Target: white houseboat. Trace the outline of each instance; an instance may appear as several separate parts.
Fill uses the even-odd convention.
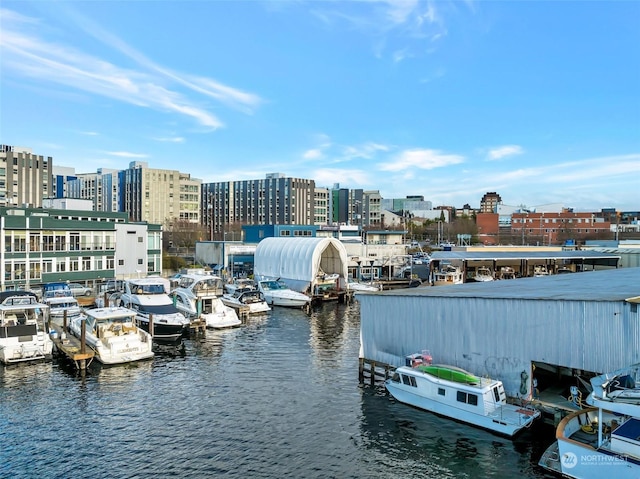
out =
[[[22,291],[0,292],[0,362],[7,364],[52,358],[53,343],[47,331],[48,313],[48,308],[45,304],[39,303],[35,294]]]
[[[416,361],[416,354],[407,358],[407,365],[397,368],[392,377],[385,382],[386,388],[396,400],[415,407],[480,427],[508,437],[513,436],[524,428],[529,427],[540,414],[537,410],[506,403],[505,391],[501,381],[478,377],[462,369],[453,366],[429,364],[429,361]]]

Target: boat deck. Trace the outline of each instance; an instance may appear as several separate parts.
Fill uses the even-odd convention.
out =
[[[501,406],[491,413],[487,414],[494,422],[505,424],[523,424],[528,419],[523,419],[522,415],[530,417],[537,413],[534,409],[520,408],[515,408],[511,405],[505,406]]]

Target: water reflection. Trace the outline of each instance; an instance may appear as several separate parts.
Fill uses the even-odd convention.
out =
[[[381,462],[396,462],[401,476],[413,472],[431,477],[472,478],[514,478],[514,471],[518,471],[518,477],[531,478],[554,477],[542,472],[537,465],[539,447],[534,446],[540,439],[537,429],[527,430],[514,439],[503,438],[486,431],[408,406],[398,402],[388,395],[382,386],[374,388],[362,386],[362,412],[361,433],[364,447],[375,449]]]
[[[96,363],[83,375],[59,361],[0,369],[0,443],[0,477],[152,478],[159,477],[200,478],[204,477],[253,478],[303,477],[308,478],[374,478],[424,477],[461,478],[544,477],[532,466],[539,455],[529,436],[512,441],[392,401],[383,388],[358,385],[359,303],[348,304],[326,304],[307,315],[301,310],[277,308],[267,315],[249,317],[241,327],[228,330],[211,330],[165,347],[151,360],[123,366],[101,367]],[[29,454],[16,453],[27,447]]]

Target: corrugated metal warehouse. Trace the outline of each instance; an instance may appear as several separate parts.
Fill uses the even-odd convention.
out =
[[[502,380],[509,395],[513,397],[530,397],[533,378],[547,371],[563,374],[601,373],[615,370],[640,361],[640,267],[533,278],[408,289],[357,294],[361,307],[361,358],[398,367],[404,364],[407,355],[429,349],[434,362],[458,366],[478,375]]]

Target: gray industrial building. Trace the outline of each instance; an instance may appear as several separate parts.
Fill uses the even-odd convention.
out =
[[[455,365],[480,376],[487,376],[502,380],[509,396],[531,398],[534,377],[541,390],[552,381],[578,382],[577,378],[615,370],[640,361],[640,267],[616,269],[481,283],[430,287],[357,294],[361,307],[361,358],[396,367],[404,364],[407,355],[429,349],[435,363]]]

